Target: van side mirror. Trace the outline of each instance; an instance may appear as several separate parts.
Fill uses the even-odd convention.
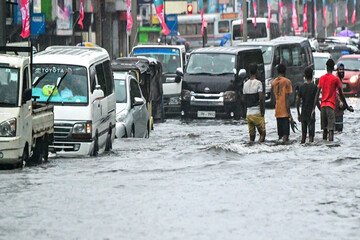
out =
[[[238,75],[241,80],[245,79],[247,75],[247,74],[245,69],[240,69]]]
[[[93,98],[92,102],[95,102],[93,101],[98,100],[104,98],[104,94],[103,90],[99,89],[96,87],[92,95],[92,100]]]
[[[183,72],[182,67],[181,69],[180,67],[176,69],[176,74],[175,81],[176,83],[180,83],[183,76]]]
[[[133,106],[140,106],[144,104],[144,100],[143,99],[138,97],[134,97],[134,101]]]
[[[27,101],[31,100],[32,96],[32,89],[28,88],[26,89],[25,89],[22,95],[22,104],[25,104]]]

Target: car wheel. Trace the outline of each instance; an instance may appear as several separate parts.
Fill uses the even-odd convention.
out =
[[[133,125],[132,128],[130,135],[130,138],[135,138],[135,128]]]
[[[28,147],[26,146],[25,146],[21,159],[21,160],[17,165],[16,167],[22,168],[25,167],[29,159]]]
[[[149,123],[148,123],[145,135],[145,138],[149,138],[150,136],[150,128]]]
[[[43,139],[41,138],[37,138],[36,141],[35,147],[33,151],[33,153],[31,157],[31,162],[34,163],[39,164],[37,163],[42,163],[43,156],[44,152],[43,145]]]
[[[49,143],[48,136],[46,136],[43,142],[43,158],[44,162],[48,162],[49,147]]]
[[[111,131],[110,131],[107,137],[105,149],[106,152],[107,150],[107,152],[111,150],[112,148],[111,133]]]
[[[98,140],[98,136],[96,135],[94,143],[94,147],[91,155],[96,157],[97,156],[98,156],[99,149]]]

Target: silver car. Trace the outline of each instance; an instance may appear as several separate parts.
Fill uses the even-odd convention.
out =
[[[148,138],[150,133],[150,120],[148,112],[146,105],[146,101],[142,93],[136,78],[129,74],[125,72],[114,72],[114,78],[116,98],[116,137],[119,138],[135,137],[142,138]]]

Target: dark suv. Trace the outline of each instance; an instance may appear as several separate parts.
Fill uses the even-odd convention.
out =
[[[183,118],[217,118],[219,117],[239,119],[242,114],[242,88],[244,79],[240,77],[240,70],[243,69],[247,70],[250,63],[256,63],[258,66],[258,74],[257,78],[265,84],[265,78],[263,58],[261,50],[256,47],[211,47],[198,49],[191,52],[185,71],[183,75],[183,80],[181,96],[181,114]]]

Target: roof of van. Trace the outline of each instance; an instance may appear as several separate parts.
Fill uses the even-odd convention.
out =
[[[86,66],[91,64],[95,61],[97,61],[105,58],[109,58],[109,53],[104,49],[99,47],[95,47],[61,46],[51,46],[40,52],[34,55],[33,62],[36,63],[43,63],[62,64],[79,65]]]
[[[275,43],[270,41],[249,41],[247,42],[241,42],[236,45],[236,47],[253,46],[271,46],[275,45]]]
[[[299,43],[304,41],[308,41],[308,39],[304,37],[294,36],[281,36],[283,37],[279,37],[271,40],[271,42],[289,43]]]
[[[253,47],[249,46],[245,46],[241,47],[238,46],[234,47],[213,47],[199,48],[195,50],[192,51],[191,54],[196,53],[218,53],[233,54],[237,54],[238,52],[250,50],[258,50],[260,49],[255,46]]]
[[[0,54],[0,64],[9,64],[10,67],[14,67],[18,68],[22,67],[25,63],[29,63],[30,62],[29,59],[31,58],[27,57],[18,55],[4,54]]]
[[[136,48],[175,48],[179,49],[183,51],[185,51],[185,46],[183,45],[165,45],[157,44],[159,45],[151,44],[143,44],[135,46],[134,45],[133,49]]]

